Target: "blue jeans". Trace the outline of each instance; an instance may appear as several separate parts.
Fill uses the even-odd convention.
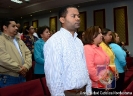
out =
[[[26,79],[22,76],[16,77],[8,75],[4,75],[0,74],[0,88],[5,87],[11,85],[22,83],[22,82],[26,82]]]

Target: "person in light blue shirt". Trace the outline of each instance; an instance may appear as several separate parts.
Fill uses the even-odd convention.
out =
[[[92,88],[91,82],[87,69],[85,57],[84,52],[83,45],[82,41],[78,38],[77,39],[77,34],[76,32],[79,27],[80,27],[80,23],[79,12],[77,8],[72,6],[68,6],[61,9],[59,13],[59,19],[61,23],[62,27],[59,31],[52,35],[45,44],[44,49],[45,64],[44,67],[47,84],[48,87],[52,96],[77,96],[86,94],[87,96],[92,93],[91,86]]]
[[[123,87],[125,74],[126,60],[126,52],[122,49],[123,48],[119,46],[118,43],[120,42],[118,34],[114,32],[112,32],[112,40],[110,44],[109,45],[114,53],[115,55],[115,61],[116,67],[118,71],[119,75],[119,77],[116,83],[116,91],[118,92],[122,91],[121,92],[123,91]]]
[[[35,78],[40,78],[45,77],[44,70],[44,65],[45,63],[43,51],[43,47],[46,41],[49,39],[50,35],[50,31],[49,27],[45,26],[39,28],[37,33],[40,39],[35,42],[34,47],[34,51],[35,65],[34,70]]]

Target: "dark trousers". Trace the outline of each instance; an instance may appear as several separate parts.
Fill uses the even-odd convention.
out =
[[[35,75],[35,79],[39,79],[45,77],[45,74],[33,74]]]
[[[116,92],[120,92],[121,91],[122,92],[124,88],[123,89],[124,84],[125,72],[123,73],[119,73],[119,78],[116,82],[116,89],[115,87],[116,91]]]
[[[111,92],[120,92],[121,91],[122,92],[124,88],[123,89],[124,83],[124,81],[125,73],[119,73],[119,78],[116,82],[116,87],[114,89],[108,90]],[[112,96],[119,96],[121,94],[115,94]]]

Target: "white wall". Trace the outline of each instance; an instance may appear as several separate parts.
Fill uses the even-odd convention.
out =
[[[125,47],[131,52],[132,57],[133,55],[133,49],[132,51],[133,45],[132,41],[133,35],[133,26],[132,28],[133,24],[133,10],[132,12],[133,8],[133,0],[128,0],[130,1],[124,1],[112,3],[103,4],[99,5],[90,6],[82,8],[79,8],[79,10],[80,12],[85,11],[87,12],[87,27],[92,26],[93,26],[93,12],[94,10],[105,9],[105,15],[106,19],[105,17],[106,21],[105,19],[106,24],[106,28],[108,28],[112,30],[113,31],[114,31],[114,27],[113,23],[114,25],[113,12],[113,8],[117,7],[126,6],[127,6],[127,10],[128,26],[128,33],[129,45]],[[27,21],[33,22],[31,21],[35,20],[39,20],[39,26],[48,25],[49,27],[49,17],[56,16],[58,16],[58,12],[56,13],[50,13],[49,15],[39,16],[35,18],[33,17],[29,19],[22,20],[22,24]],[[57,30],[59,30],[60,26],[61,26],[59,20],[57,20],[58,22],[57,26]]]

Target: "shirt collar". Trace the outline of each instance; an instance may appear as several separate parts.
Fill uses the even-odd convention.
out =
[[[100,44],[101,46],[106,47],[112,49],[108,46],[110,45],[108,45],[102,41]]]
[[[41,37],[40,40],[41,42],[45,42]]]
[[[71,31],[69,31],[64,28],[60,28],[60,31],[64,31],[62,32],[69,37],[73,37],[75,40],[78,34],[76,33],[78,32],[74,32],[74,36],[71,36],[73,35],[69,32]]]
[[[94,44],[90,45],[93,46],[91,47],[95,49],[96,48],[101,48],[99,45],[99,47]]]
[[[1,34],[8,39],[17,39],[15,40],[21,39],[16,35],[14,38],[4,33]]]
[[[93,47],[91,48],[96,48],[98,47],[94,44],[90,45]]]

